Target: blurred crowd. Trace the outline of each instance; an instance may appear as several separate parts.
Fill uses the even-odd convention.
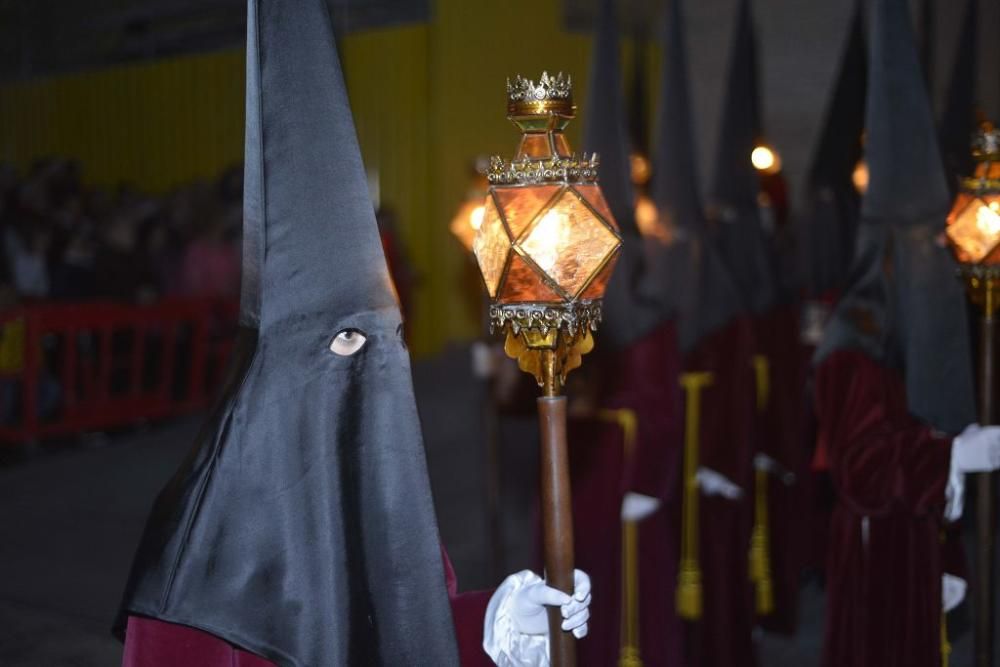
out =
[[[9,165],[0,165],[0,308],[39,301],[81,301],[102,299],[145,304],[162,297],[181,296],[238,297],[240,276],[240,232],[242,216],[242,166],[235,166],[223,172],[215,182],[196,181],[156,197],[123,185],[115,189],[87,186],[82,182],[80,164],[70,159],[49,158],[39,161],[22,174]]]

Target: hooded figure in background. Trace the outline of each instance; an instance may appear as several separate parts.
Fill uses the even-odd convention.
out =
[[[846,285],[854,248],[864,180],[855,181],[855,175],[868,177],[862,162],[868,58],[865,36],[863,0],[856,0],[831,98],[827,105],[824,122],[808,173],[803,215],[799,223],[800,272],[803,282],[799,348],[805,359],[811,358],[837,301]],[[815,458],[816,425],[807,378],[802,419],[802,448],[807,459],[812,460],[811,470],[802,470],[809,498],[804,504],[809,515],[804,526],[808,537],[802,540],[804,565],[821,572],[826,560],[830,516],[833,501],[826,461]]]
[[[751,1],[739,0],[733,38],[730,49],[728,75],[725,90],[710,199],[712,222],[721,253],[740,290],[744,305],[754,314],[764,314],[778,301],[778,286],[775,274],[775,260],[764,231],[759,207],[760,179],[749,158],[759,137],[760,128],[756,49]]]
[[[685,653],[693,666],[743,666],[757,663],[751,637],[753,621],[746,558],[749,540],[749,518],[745,492],[751,480],[751,433],[753,428],[752,335],[750,321],[737,288],[714,243],[701,202],[694,142],[695,130],[691,115],[683,11],[680,0],[671,0],[666,9],[661,90],[656,122],[652,193],[665,234],[647,235],[649,292],[662,295],[664,306],[676,312],[683,369],[678,379],[683,399],[683,475],[674,478],[667,501],[671,508],[670,531],[680,543],[679,562],[672,563],[671,619],[677,616],[692,623]]]
[[[741,290],[742,302],[753,318],[754,354],[744,369],[753,377],[753,388],[746,398],[755,410],[751,448],[738,465],[750,470],[750,477],[733,481],[746,495],[753,539],[748,566],[756,595],[754,608],[766,626],[771,617],[781,617],[771,628],[789,632],[793,630],[801,556],[797,531],[802,519],[799,500],[805,457],[800,443],[805,361],[799,350],[799,308],[796,296],[798,282],[787,243],[791,234],[785,229],[766,230],[761,212],[761,179],[750,158],[756,143],[762,138],[755,34],[751,0],[741,0],[737,9],[712,192],[713,215],[723,257]]]
[[[547,633],[543,603],[564,605],[564,615],[586,614],[585,591],[576,605],[528,571],[513,576],[493,595],[457,596],[439,541],[399,307],[384,259],[325,1],[319,0],[249,0],[243,262],[239,339],[223,394],[186,460],[156,500],[127,585],[118,626],[127,629],[124,663],[128,666],[242,666],[327,667],[354,665],[459,665],[456,631],[472,645],[461,647],[464,665],[490,664],[482,645],[500,665],[547,665]],[[571,627],[586,633],[585,618]]]
[[[629,155],[630,142],[624,99],[614,0],[601,0],[591,61],[582,149],[599,155],[602,175],[600,185],[623,237],[623,248],[603,301],[605,315],[596,349],[576,378],[590,386],[573,388],[568,392],[575,404],[588,393],[594,397],[590,406],[571,411],[570,432],[577,565],[591,574],[602,594],[594,617],[602,619],[579,649],[579,665],[605,667],[636,651],[646,666],[674,665],[679,654],[678,633],[663,628],[668,621],[666,604],[672,595],[672,574],[667,564],[676,558],[676,541],[665,523],[668,512],[664,502],[677,476],[679,433],[679,358],[673,314],[647,288],[643,242],[636,221]],[[622,605],[621,584],[624,572],[636,573],[640,582],[638,600]],[[638,549],[623,552],[623,523],[638,536]],[[640,625],[636,633],[620,632],[637,611]]]
[[[867,62],[862,0],[858,0],[855,4],[832,96],[826,109],[824,123],[808,174],[805,213],[801,227],[801,271],[805,296],[811,302],[832,304],[844,286],[854,247],[854,237],[859,215],[860,195],[852,179],[855,168],[863,156],[862,138],[864,127]],[[806,315],[807,334],[814,347],[821,335],[828,305],[824,311],[816,314],[816,322]]]
[[[994,427],[965,426],[974,420],[973,381],[965,296],[954,276],[955,263],[936,237],[943,229],[950,202],[933,121],[914,43],[906,0],[877,0],[874,9],[867,110],[869,186],[863,201],[854,260],[845,295],[841,299],[815,356],[815,398],[820,447],[826,451],[837,496],[831,525],[824,663],[828,667],[891,665],[930,667],[942,664],[942,615],[961,601],[965,587],[947,542],[942,543],[943,529],[961,515],[964,472],[992,470],[1000,459],[1000,431]]]

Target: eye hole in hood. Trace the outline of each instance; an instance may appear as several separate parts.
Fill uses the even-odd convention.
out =
[[[361,331],[357,329],[349,328],[336,333],[329,346],[330,351],[340,356],[350,356],[358,352],[365,344],[367,340],[367,336]]]

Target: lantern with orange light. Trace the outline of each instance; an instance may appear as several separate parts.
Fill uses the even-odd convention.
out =
[[[538,83],[518,76],[507,82],[508,118],[522,133],[516,156],[511,160],[491,157],[483,218],[472,245],[490,300],[491,329],[505,334],[505,351],[523,370],[532,374],[544,392],[538,402],[541,425],[541,492],[546,576],[550,585],[571,594],[573,590],[573,558],[568,459],[566,449],[566,398],[560,395],[567,374],[582,363],[582,356],[593,348],[593,334],[601,319],[601,300],[621,246],[621,237],[597,181],[598,163],[596,155],[578,157],[571,152],[563,131],[575,114],[570,77],[542,75]],[[549,614],[551,665],[575,665],[573,635],[562,631],[557,607]]]
[[[975,174],[962,180],[962,185],[948,218],[947,234],[958,260],[965,267],[980,267],[972,273],[984,274],[1000,264],[1000,132],[991,124],[984,124],[974,138],[973,155],[976,161]]]

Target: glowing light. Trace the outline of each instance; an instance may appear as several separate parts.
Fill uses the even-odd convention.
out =
[[[636,198],[635,213],[637,226],[643,237],[656,239],[668,244],[672,239],[672,235],[652,200],[647,196],[640,194]]]
[[[630,154],[631,181],[636,185],[644,185],[649,182],[651,169],[649,160],[644,156],[637,153]]]
[[[856,190],[860,194],[864,194],[867,190],[869,179],[869,173],[867,163],[863,157],[856,164],[852,172],[852,182]]]
[[[477,205],[471,212],[469,216],[469,223],[472,229],[478,231],[482,224],[485,211],[485,207],[482,205]]]
[[[547,273],[554,267],[559,258],[560,250],[565,244],[569,225],[564,214],[554,207],[544,214],[531,235],[531,248],[530,253],[532,258],[541,269]]]
[[[769,174],[774,173],[780,170],[780,159],[776,152],[769,147],[764,145],[757,145],[751,153],[751,162],[756,169]]]
[[[976,226],[984,235],[991,236],[995,236],[1000,233],[1000,216],[997,211],[1000,211],[1000,204],[997,202],[992,202],[987,206],[979,206],[976,213]]]

